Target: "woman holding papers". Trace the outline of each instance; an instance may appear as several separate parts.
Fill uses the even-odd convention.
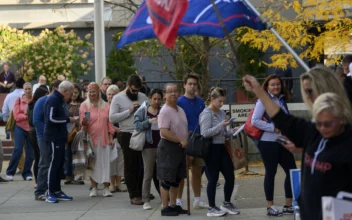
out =
[[[225,118],[226,114],[221,108],[225,100],[226,96],[225,90],[221,88],[211,88],[208,103],[210,102],[209,106],[204,109],[199,118],[199,122],[201,135],[207,138],[212,138],[212,143],[211,150],[208,157],[205,161],[207,167],[208,175],[207,195],[210,208],[209,208],[207,216],[222,216],[227,213],[235,215],[239,214],[240,212],[231,202],[231,198],[234,187],[235,180],[233,163],[225,146],[225,137],[232,136],[235,130],[229,131],[225,128],[234,122],[234,119],[226,120]],[[220,172],[222,173],[225,179],[224,192],[225,199],[219,209],[215,204],[216,188]]]
[[[290,182],[290,169],[296,169],[296,166],[293,154],[283,147],[278,141],[278,137],[280,134],[280,130],[275,127],[275,123],[271,121],[266,112],[263,103],[259,99],[255,106],[252,118],[252,124],[263,132],[258,145],[258,148],[262,158],[265,168],[264,189],[267,202],[267,216],[281,216],[284,214],[293,214],[294,210],[292,206],[292,192]],[[265,80],[262,87],[270,97],[272,101],[276,103],[282,109],[285,114],[289,114],[286,102],[289,97],[289,93],[284,86],[282,79],[276,75],[270,75]],[[274,187],[277,168],[279,164],[285,172],[286,176],[284,185],[286,201],[281,212],[277,207],[274,206]]]

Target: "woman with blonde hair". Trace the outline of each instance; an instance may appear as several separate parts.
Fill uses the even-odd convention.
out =
[[[111,180],[110,189],[112,193],[117,192],[127,192],[127,190],[123,189],[120,188],[121,178],[124,174],[124,159],[123,152],[120,145],[117,140],[117,133],[120,132],[120,131],[118,123],[113,124],[113,125],[115,132],[113,138],[115,147],[117,148],[117,158],[113,160],[110,164],[110,172]],[[119,88],[115,85],[110,85],[107,90],[106,94],[107,94],[108,103],[111,104],[113,97],[120,92]]]
[[[90,193],[90,197],[97,197],[97,183],[104,183],[103,197],[111,197],[112,195],[109,189],[110,179],[110,161],[112,150],[114,147],[113,140],[113,136],[115,131],[113,127],[109,121],[109,111],[110,107],[109,104],[103,101],[100,95],[100,89],[98,83],[90,83],[88,87],[88,96],[85,102],[82,103],[80,107],[80,120],[83,127],[90,135],[93,141],[95,149],[95,162],[93,166],[93,170],[90,178],[92,186],[92,189]]]
[[[199,118],[200,133],[206,138],[212,138],[212,146],[208,158],[204,159],[207,167],[208,177],[207,193],[209,205],[210,207],[208,211],[207,216],[211,217],[212,216],[216,217],[225,215],[227,213],[235,215],[239,214],[240,212],[231,202],[231,197],[233,192],[235,180],[234,171],[234,167],[230,156],[225,146],[225,137],[231,136],[235,130],[227,131],[226,127],[234,122],[225,119],[226,115],[224,111],[220,109],[223,105],[226,97],[226,93],[224,89],[217,87],[215,88],[211,88],[208,100],[209,106],[204,109]],[[218,182],[220,171],[225,178],[224,191],[224,200],[219,209],[215,204],[216,190],[216,186]]]
[[[345,94],[325,93],[317,97],[312,106],[312,121],[307,121],[291,115],[287,115],[268,95],[260,86],[257,80],[252,76],[247,75],[243,79],[246,90],[254,93],[262,102],[268,115],[275,124],[276,127],[293,142],[296,146],[304,149],[304,163],[302,163],[301,188],[300,198],[298,202],[300,209],[300,215],[302,220],[318,220],[322,219],[322,214],[321,197],[328,196],[336,197],[337,193],[341,191],[352,192],[352,152],[351,144],[352,140],[352,128],[351,124],[352,120],[351,106],[347,99]],[[317,89],[318,83],[313,86]],[[337,85],[330,85],[335,87]]]
[[[328,92],[336,93],[339,96],[345,101],[343,102],[349,102],[346,95],[343,85],[336,75],[332,70],[327,67],[323,66],[312,68],[312,69],[305,73],[300,76],[301,89],[301,93],[303,100],[307,106],[310,111],[311,111],[315,99],[321,94]]]

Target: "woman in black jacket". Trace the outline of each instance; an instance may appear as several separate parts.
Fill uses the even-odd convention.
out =
[[[37,88],[33,96],[31,101],[28,104],[27,114],[30,127],[29,138],[34,150],[34,163],[33,168],[35,180],[35,182],[37,182],[38,168],[38,164],[40,156],[40,153],[37,141],[36,132],[35,128],[33,124],[33,111],[36,101],[40,98],[48,94],[49,92],[46,86],[39,86],[41,87]]]
[[[335,197],[339,191],[352,192],[352,150],[351,146],[352,138],[351,134],[352,132],[352,119],[351,106],[345,97],[341,97],[334,93],[325,93],[319,96],[314,102],[312,110],[312,122],[295,117],[291,115],[287,115],[273,102],[254,77],[246,75],[243,79],[246,90],[254,93],[262,101],[267,113],[278,129],[296,145],[304,149],[304,157],[302,167],[301,194],[298,202],[300,207],[301,220],[318,220],[322,219],[322,211],[321,198],[324,196],[331,196]]]

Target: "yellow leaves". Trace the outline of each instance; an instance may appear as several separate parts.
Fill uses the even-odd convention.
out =
[[[292,5],[293,10],[298,14],[302,12],[303,8],[301,6],[300,2],[296,1],[294,1]]]

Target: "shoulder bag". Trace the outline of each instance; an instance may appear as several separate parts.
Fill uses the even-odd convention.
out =
[[[130,142],[129,148],[130,148],[137,151],[142,151],[144,147],[146,140],[146,130],[140,131],[134,130],[131,137]],[[148,107],[148,105],[145,110],[144,119],[142,120],[145,120],[147,115]]]
[[[14,127],[16,123],[13,113],[13,109],[10,114],[6,124],[5,129],[7,131],[13,132],[14,131]],[[19,106],[20,108],[20,98],[18,98]]]
[[[188,138],[188,144],[186,150],[185,149],[186,154],[193,157],[202,158],[206,160],[211,150],[212,142],[212,138],[206,138],[203,136],[195,132],[199,125],[199,121],[196,127],[193,132],[191,131]],[[209,119],[212,120],[212,119],[213,118]]]

